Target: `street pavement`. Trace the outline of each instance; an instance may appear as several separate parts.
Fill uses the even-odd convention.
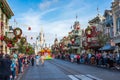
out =
[[[23,76],[21,80],[70,80],[66,75],[55,66],[51,64],[47,61],[46,61],[43,67],[41,64],[38,66],[34,65],[36,66],[29,66],[29,68]]]
[[[91,66],[80,64],[73,63],[66,61],[55,59],[51,60],[47,60],[46,59],[45,64],[43,67],[42,65],[36,66],[37,65],[33,66],[29,66],[28,70],[25,72],[21,79],[22,80],[120,80],[120,73],[119,71],[115,71],[104,69],[99,68]]]

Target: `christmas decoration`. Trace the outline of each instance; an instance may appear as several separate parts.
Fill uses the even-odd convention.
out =
[[[10,48],[13,46],[11,45],[13,44],[9,43],[6,45]]]
[[[22,37],[20,41],[20,42],[25,43],[26,42],[26,38],[24,37]]]
[[[15,28],[13,31],[13,32],[15,36],[15,37],[20,38],[22,34],[22,30],[19,28]]]
[[[28,27],[28,30],[31,30],[31,27]]]
[[[0,37],[1,42],[2,41],[4,40],[4,36],[2,34]]]
[[[75,40],[73,38],[71,41],[73,45],[75,41]]]
[[[14,37],[13,40],[13,42],[16,42],[14,43],[18,42],[18,38],[16,37]]]
[[[89,26],[85,31],[86,35],[89,37],[91,37],[92,33],[92,30]]]
[[[6,36],[4,36],[4,40],[7,44],[9,42],[9,38]]]

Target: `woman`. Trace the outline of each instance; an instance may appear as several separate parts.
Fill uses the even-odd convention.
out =
[[[45,58],[43,54],[41,54],[41,59],[40,57],[42,66],[44,66],[44,62]]]
[[[39,64],[39,59],[40,59],[39,55],[36,55],[36,66],[40,65]]]
[[[12,80],[14,80],[16,75],[16,62],[14,58],[13,57],[12,55],[11,58],[12,62],[11,66],[12,76]]]

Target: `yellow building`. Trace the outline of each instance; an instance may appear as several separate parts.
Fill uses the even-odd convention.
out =
[[[8,23],[10,18],[13,16],[14,16],[14,14],[11,9],[6,0],[0,0],[0,37],[5,35],[5,33],[9,31],[9,27]],[[1,40],[0,41],[0,53],[3,53],[1,52],[5,53],[9,53],[10,51],[8,47],[7,47],[5,42]]]

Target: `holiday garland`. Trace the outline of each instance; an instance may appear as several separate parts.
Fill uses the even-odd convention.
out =
[[[5,43],[8,43],[10,39],[6,36],[4,36],[4,39]]]
[[[16,37],[14,37],[13,40],[13,42],[16,42],[14,43],[18,42],[18,38]]]

